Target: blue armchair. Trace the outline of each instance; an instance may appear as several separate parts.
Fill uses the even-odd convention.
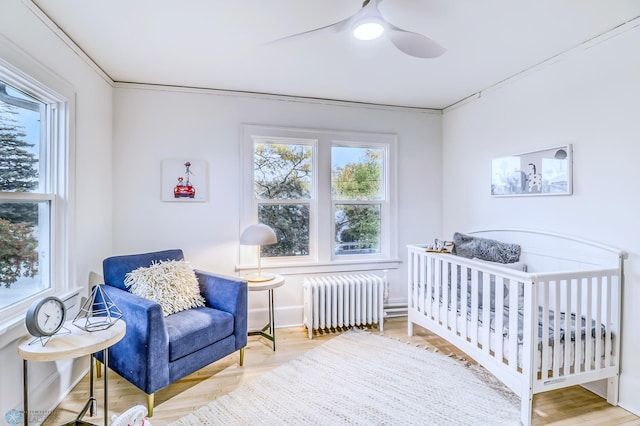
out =
[[[154,396],[155,392],[219,359],[240,350],[240,365],[243,365],[244,351],[247,341],[247,281],[216,275],[196,270],[201,293],[205,299],[207,306],[190,309],[163,317],[162,307],[155,302],[130,293],[124,284],[125,274],[140,267],[147,267],[159,261],[184,259],[182,250],[173,249],[157,252],[110,257],[103,261],[104,291],[123,313],[123,319],[126,323],[126,336],[109,349],[109,367],[127,380],[146,393],[149,415],[153,414]],[[101,353],[95,356],[102,362]]]

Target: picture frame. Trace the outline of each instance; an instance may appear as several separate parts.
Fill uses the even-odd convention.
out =
[[[491,167],[491,195],[495,197],[526,196],[541,196],[572,195],[572,144],[567,144],[551,148],[494,158]]]
[[[207,163],[203,160],[177,159],[168,159],[161,162],[161,199],[165,202],[204,202],[208,200],[207,173]]]

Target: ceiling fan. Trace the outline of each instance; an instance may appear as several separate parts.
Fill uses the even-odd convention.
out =
[[[379,11],[378,6],[383,0],[364,0],[362,8],[352,16],[333,24],[285,37],[275,41],[289,40],[298,37],[327,32],[342,32],[350,29],[355,37],[361,40],[373,40],[385,34],[393,45],[404,53],[417,58],[434,58],[443,54],[446,50],[437,43],[424,35],[399,28],[386,20]]]

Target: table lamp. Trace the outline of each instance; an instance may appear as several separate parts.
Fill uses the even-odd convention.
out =
[[[276,276],[272,274],[262,274],[261,267],[261,246],[264,245],[273,244],[277,242],[277,237],[273,229],[264,224],[253,224],[246,228],[242,233],[240,237],[240,245],[257,245],[258,261],[258,269],[257,273],[251,274],[246,277],[248,282],[258,282],[269,281]]]

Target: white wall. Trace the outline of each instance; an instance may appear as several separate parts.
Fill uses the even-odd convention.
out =
[[[536,69],[484,93],[476,100],[448,109],[443,116],[443,230],[446,236],[459,231],[491,227],[518,227],[550,230],[598,241],[627,251],[630,255],[625,265],[621,372],[620,381],[620,405],[640,415],[640,360],[640,335],[637,331],[640,315],[640,228],[638,221],[640,169],[637,164],[640,157],[638,102],[640,98],[640,57],[637,53],[640,42],[640,28],[630,29],[630,24],[614,37],[591,43],[588,49],[578,49]],[[490,170],[492,157],[558,146],[572,142],[574,151],[573,196],[547,197],[495,198],[490,197]]]
[[[181,248],[194,267],[237,276],[241,180],[240,171],[241,123],[307,128],[394,133],[398,135],[399,231],[398,240],[400,256],[406,257],[405,245],[411,242],[425,241],[437,234],[441,225],[440,193],[441,189],[441,112],[413,109],[389,108],[233,93],[172,89],[144,86],[119,85],[114,94],[114,190],[113,198],[114,230],[114,254],[143,252],[175,247]],[[162,202],[160,195],[160,167],[162,159],[188,159],[205,159],[209,168],[209,201],[205,203]],[[289,275],[284,287],[276,290],[277,324],[281,326],[302,323],[302,292],[300,275]],[[390,299],[406,302],[405,269],[401,264],[400,269],[390,272],[391,289]],[[250,326],[262,325],[266,296],[253,292],[250,296]]]
[[[100,260],[111,253],[111,184],[112,86],[90,67],[56,35],[20,0],[1,0],[0,5],[0,53],[1,57],[36,78],[60,79],[66,82],[75,93],[76,105],[75,125],[72,130],[75,134],[75,168],[72,172],[75,182],[75,202],[70,207],[75,223],[74,239],[71,243],[71,251],[74,257],[70,275],[70,287],[80,286],[87,287],[89,272],[100,267]],[[54,408],[72,383],[80,378],[83,370],[88,366],[87,359],[75,362],[37,363],[30,369],[31,409],[45,412]],[[17,354],[17,343],[27,330],[21,325],[0,336],[0,363],[2,367],[2,380],[0,384],[0,419],[10,409],[22,410],[22,364]]]

